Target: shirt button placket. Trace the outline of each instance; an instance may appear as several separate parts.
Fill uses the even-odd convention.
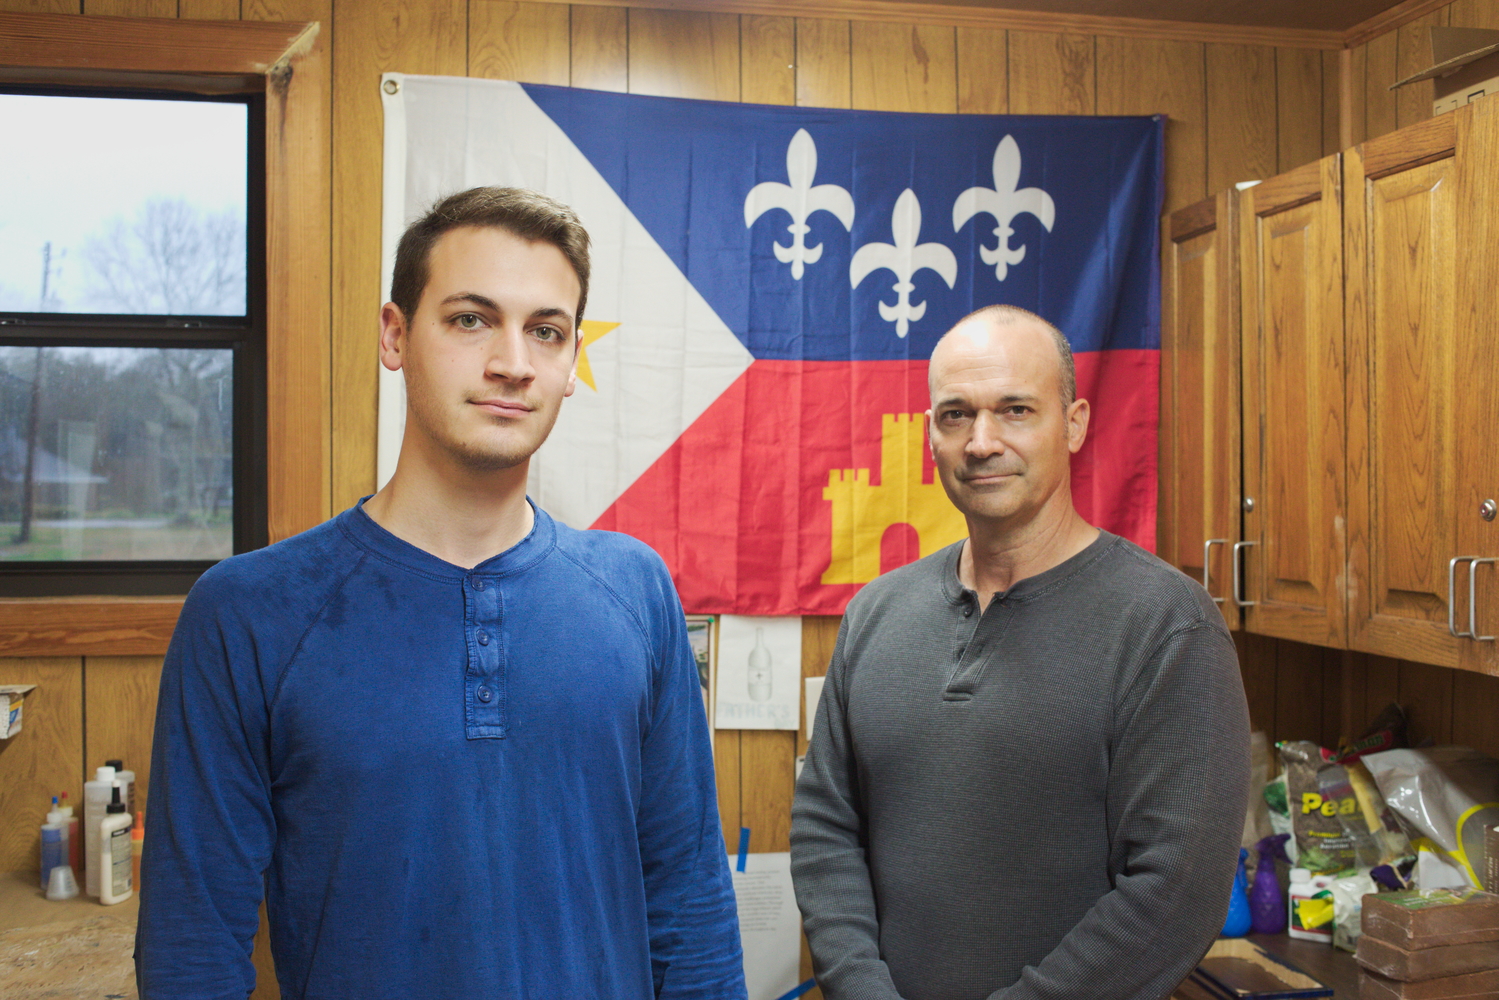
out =
[[[465,579],[465,645],[468,652],[466,715],[467,730],[470,738],[503,736],[505,723],[504,682],[501,660],[500,624],[501,614],[501,592],[495,583],[475,575]]]

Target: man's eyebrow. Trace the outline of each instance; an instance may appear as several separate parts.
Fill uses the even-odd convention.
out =
[[[997,406],[1005,406],[1020,403],[1032,403],[1041,397],[1033,394],[1013,393],[1000,397]],[[934,404],[933,409],[940,410],[952,407],[964,407],[972,405],[966,397],[950,396],[942,399]]]

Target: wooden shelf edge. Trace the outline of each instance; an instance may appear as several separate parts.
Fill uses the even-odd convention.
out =
[[[184,597],[139,598],[92,597],[27,599],[0,599],[0,658],[60,656],[76,657],[87,656],[164,655],[183,605]]]

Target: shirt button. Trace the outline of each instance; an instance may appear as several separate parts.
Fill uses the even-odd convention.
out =
[[[963,612],[964,617],[971,617],[973,610],[972,605],[965,605]]]
[[[480,631],[477,635],[477,641],[482,646],[488,646],[490,639],[490,637],[487,631]]]
[[[493,693],[488,687],[480,687],[477,691],[477,698],[483,703],[487,704],[493,699]]]
[[[485,584],[483,580],[478,578],[473,578],[471,582],[472,586],[475,591],[483,591],[485,588]]]

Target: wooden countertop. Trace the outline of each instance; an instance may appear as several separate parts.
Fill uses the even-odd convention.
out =
[[[1292,939],[1283,934],[1275,935],[1250,934],[1248,939],[1276,956],[1283,958],[1302,971],[1334,989],[1333,1000],[1359,1000],[1359,969],[1352,954],[1321,943]],[[1189,981],[1181,985],[1173,995],[1173,1000],[1219,1000]]]
[[[82,895],[66,901],[47,901],[34,873],[0,873],[0,997],[46,997],[58,1000],[98,1000],[102,997],[132,1000],[136,997],[132,957],[138,906],[136,898],[108,907]]]

